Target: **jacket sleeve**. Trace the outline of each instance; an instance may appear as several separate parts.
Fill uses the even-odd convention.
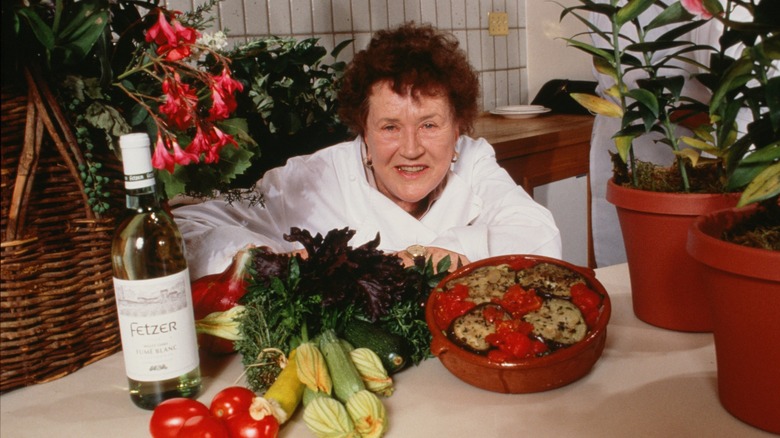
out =
[[[560,233],[550,211],[532,199],[522,187],[516,184],[505,170],[496,162],[494,148],[483,139],[475,140],[467,139],[462,145],[461,158],[453,169],[457,177],[464,179],[481,203],[480,212],[476,219],[466,226],[452,228],[442,233],[431,245],[441,247],[460,252],[472,260],[507,254],[538,254],[561,259],[562,254]]]
[[[237,201],[229,202],[222,199],[211,200],[198,204],[179,207],[174,209],[174,218],[184,238],[191,278],[196,279],[205,275],[223,271],[228,265],[237,251],[249,244],[257,246],[267,246],[276,252],[286,252],[294,250],[294,245],[284,240],[283,235],[290,230],[283,230],[281,226],[287,206],[282,195],[284,188],[281,184],[284,180],[279,171],[268,171],[255,190],[258,196],[262,194],[263,204],[252,204]]]

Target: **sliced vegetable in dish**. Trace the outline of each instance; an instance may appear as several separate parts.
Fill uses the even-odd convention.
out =
[[[590,328],[595,326],[600,314],[603,297],[588,287],[584,277],[571,269],[548,262],[524,262],[511,265],[506,264],[480,267],[463,276],[448,281],[442,288],[434,291],[432,312],[436,323],[453,343],[466,350],[477,354],[486,355],[494,362],[509,362],[531,357],[543,356],[572,345],[584,339]]]

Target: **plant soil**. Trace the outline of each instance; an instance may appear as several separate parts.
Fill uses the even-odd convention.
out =
[[[613,174],[615,183],[628,187],[649,191],[672,193],[680,193],[685,191],[679,167],[677,163],[667,167],[639,160],[635,160],[636,186],[633,180],[633,176],[618,154],[610,153],[613,164]],[[724,174],[719,161],[704,161],[694,167],[686,160],[686,169],[690,186],[689,193],[721,193],[725,191],[722,179]]]
[[[729,230],[725,231],[722,237],[725,241],[745,246],[770,250],[775,251],[780,251],[780,204],[774,202],[772,203],[763,204],[761,209],[754,215]]]

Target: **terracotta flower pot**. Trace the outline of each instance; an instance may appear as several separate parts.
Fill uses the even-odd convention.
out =
[[[610,180],[607,188],[606,199],[616,206],[624,242],[629,270],[634,314],[640,319],[655,326],[680,331],[703,332],[711,331],[711,319],[700,277],[701,266],[690,257],[685,246],[689,227],[696,217],[706,213],[735,206],[738,199],[737,194],[695,194],[654,192],[623,187]]]
[[[746,247],[720,240],[721,233],[755,211],[755,207],[744,209],[734,209],[721,211],[698,218],[691,227],[687,247],[692,257],[701,263],[705,271],[704,281],[711,303],[717,366],[719,398],[722,404],[732,415],[749,424],[774,433],[780,433],[780,331],[778,327],[778,313],[780,309],[780,252]]]

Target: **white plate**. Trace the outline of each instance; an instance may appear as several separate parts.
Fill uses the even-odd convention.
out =
[[[541,105],[513,105],[509,106],[504,106],[498,107],[494,109],[495,113],[516,113],[537,112],[542,111],[548,109]]]
[[[544,108],[543,110],[539,110],[532,112],[503,112],[492,110],[489,112],[492,114],[511,119],[522,119],[535,117],[548,112],[552,110],[548,108]]]

